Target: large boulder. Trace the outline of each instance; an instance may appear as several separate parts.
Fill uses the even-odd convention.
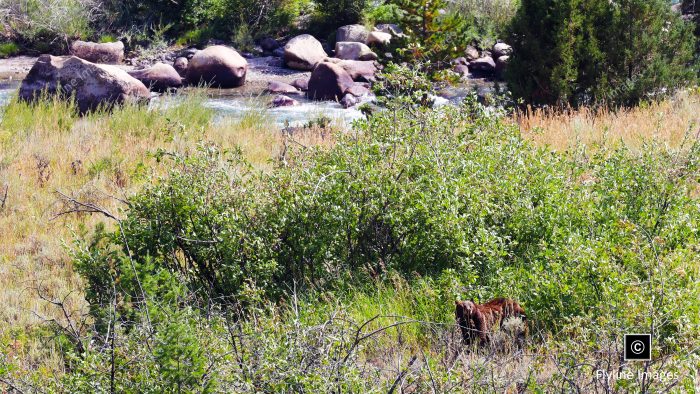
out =
[[[260,47],[264,50],[262,51],[271,52],[279,48],[281,46],[280,45],[277,40],[271,37],[266,37],[260,41]]]
[[[121,41],[109,43],[101,43],[87,42],[78,40],[73,42],[70,49],[70,53],[75,56],[93,63],[114,64],[118,64],[122,62],[124,58],[124,45]]]
[[[127,73],[133,77],[141,81],[144,85],[157,92],[163,92],[178,88],[182,86],[182,78],[175,68],[170,65],[162,63],[157,63],[149,68],[138,70],[134,70]]]
[[[468,61],[472,61],[477,59],[480,57],[478,49],[475,47],[470,45],[464,50],[465,57]]]
[[[362,43],[358,42],[337,42],[335,46],[335,56],[340,59],[347,60],[376,60],[377,56],[368,46]]]
[[[321,43],[312,36],[308,34],[303,34],[292,39],[284,46],[284,61],[288,68],[306,71],[312,70],[316,64],[321,62],[328,56]]]
[[[454,72],[458,74],[463,78],[464,78],[469,76],[469,69],[467,65],[461,64],[456,64],[453,69]]]
[[[319,100],[338,100],[342,98],[347,90],[353,86],[354,82],[348,73],[340,66],[336,64],[328,62],[322,62],[315,67],[310,77],[307,94],[309,98]]]
[[[237,52],[232,48],[220,45],[215,45],[198,52],[193,56],[189,62],[187,74],[187,78],[188,82],[195,85],[200,83],[211,84],[211,86],[223,88],[232,88],[242,86],[245,82],[248,66],[247,61]]]
[[[138,102],[147,101],[150,97],[150,92],[143,83],[131,76],[125,71],[115,66],[92,63],[74,56],[60,56],[42,55],[38,59],[20,86],[19,99],[28,102],[32,102],[41,97],[44,93],[50,96],[58,96],[64,99],[69,99],[74,96],[77,106],[82,114],[99,108],[109,109],[115,105],[127,102]]]
[[[338,28],[336,32],[336,42],[353,42],[366,43],[369,33],[365,26],[357,24],[343,26]]]
[[[505,55],[501,56],[496,59],[496,72],[499,77],[503,77],[508,63],[510,58],[509,56]]]

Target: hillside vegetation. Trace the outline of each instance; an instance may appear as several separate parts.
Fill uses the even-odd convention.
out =
[[[589,389],[602,383],[593,376],[594,369],[617,370],[619,363],[618,333],[654,328],[654,353],[688,390],[697,385],[698,355],[691,350],[700,330],[697,279],[698,145],[691,136],[674,148],[650,142],[632,149],[601,143],[593,152],[579,144],[560,154],[528,141],[508,119],[467,100],[460,108],[427,109],[399,100],[347,133],[322,132],[327,143],[301,132],[282,141],[259,124],[215,124],[195,102],[151,112],[128,107],[110,114],[78,119],[54,101],[33,109],[31,120],[24,104],[10,104],[3,118],[3,171],[11,182],[2,218],[13,234],[2,242],[9,275],[3,294],[12,315],[4,316],[2,380],[26,389],[40,386],[58,392],[269,391],[282,392],[385,391],[395,383],[419,391],[490,391],[523,386],[547,391],[559,387]],[[452,309],[456,298],[483,300],[502,295],[516,298],[528,308],[533,334],[520,352],[505,341],[491,349],[463,351],[456,336]],[[633,390],[664,387],[662,381],[633,379],[616,382]],[[269,147],[262,153],[245,146]],[[491,376],[493,363],[503,366]],[[79,156],[83,167],[74,170]]]
[[[0,0],[0,56],[64,54],[77,38],[111,43],[118,67],[73,58],[41,57],[46,76],[31,72],[24,85],[0,110],[0,355],[0,393],[401,393],[700,392],[700,95],[698,87],[698,10],[688,0],[674,6],[667,0],[182,0],[113,1],[109,0]],[[488,340],[466,343],[455,319],[455,300],[471,300],[480,305],[499,296],[516,300],[527,315],[496,321]],[[298,107],[319,98],[355,105],[361,119],[347,125],[321,115],[302,125],[277,125],[269,111],[272,88],[295,97],[275,96],[271,103]],[[171,72],[162,94],[117,68],[155,63]],[[650,333],[651,361],[625,361],[623,334]],[[248,113],[235,118],[212,109],[208,94],[233,101],[251,100]],[[478,92],[457,101],[441,98],[469,85]],[[345,60],[337,37],[360,52]],[[241,95],[262,87],[268,87],[261,97],[242,99]],[[69,61],[74,74],[53,75]],[[201,83],[226,89],[215,92]]]

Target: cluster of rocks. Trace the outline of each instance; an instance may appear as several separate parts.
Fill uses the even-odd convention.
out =
[[[298,101],[289,96],[305,94],[308,98],[316,100],[334,100],[340,102],[346,108],[356,105],[366,98],[370,97],[370,83],[374,81],[378,69],[377,56],[368,45],[381,46],[389,44],[392,38],[402,34],[397,27],[390,25],[379,26],[370,32],[363,25],[348,25],[337,29],[334,57],[330,57],[319,40],[308,34],[301,35],[293,38],[283,47],[282,57],[285,65],[293,70],[312,71],[308,80],[297,80],[290,84],[274,81],[269,83],[267,92],[278,95],[272,101],[272,106],[290,106],[297,105]]]
[[[74,97],[81,111],[87,111],[129,101],[144,101],[149,99],[151,92],[166,92],[187,85],[204,85],[221,88],[235,88],[245,85],[248,65],[246,58],[230,47],[216,44],[203,49],[189,48],[170,54],[168,63],[160,62],[143,68],[126,71],[118,67],[124,60],[124,43],[95,43],[76,41],[71,45],[71,56],[41,56],[21,85],[19,97],[30,102],[45,93]],[[333,51],[311,35],[303,34],[295,37],[283,44],[272,38],[265,38],[259,44],[262,52],[280,58],[279,62],[287,68],[311,73],[292,82],[270,81],[266,90],[274,96],[271,106],[292,106],[300,104],[297,98],[304,96],[313,100],[335,100],[347,108],[371,98],[370,85],[380,67],[375,50],[390,44],[393,39],[404,36],[396,25],[384,24],[370,30],[361,25],[347,25],[337,29]],[[480,51],[470,46],[464,56],[454,60],[454,70],[463,75],[497,75],[501,73],[512,51],[510,46],[499,42],[489,51]]]
[[[366,78],[376,72],[376,67],[372,62],[354,61],[348,61],[340,59],[328,58],[317,64],[314,68],[309,78],[300,78],[295,80],[290,84],[277,81],[268,82],[267,93],[276,94],[271,104],[274,107],[299,105],[299,101],[292,97],[304,95],[311,99],[318,100],[328,100],[337,101],[347,109],[361,102],[363,98],[370,98],[370,79]]]
[[[185,84],[195,85],[204,84],[225,88],[239,87],[244,84],[248,66],[247,62],[237,51],[225,46],[212,46],[192,54],[191,58],[184,57],[176,59],[174,65],[159,63],[143,69],[126,71],[117,66],[124,58],[124,47],[122,43],[90,43],[78,41],[72,44],[70,56],[61,56],[41,55],[20,86],[19,97],[26,101],[33,101],[45,94],[62,96],[67,98],[73,96],[81,113],[133,101],[139,102],[150,100],[151,91],[164,92],[181,87]]]
[[[509,60],[512,53],[512,46],[502,42],[497,42],[490,50],[480,51],[476,48],[472,46],[467,47],[463,56],[453,60],[453,70],[464,78],[471,76],[482,77],[501,77]]]

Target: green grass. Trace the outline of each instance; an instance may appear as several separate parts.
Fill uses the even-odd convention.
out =
[[[16,44],[11,42],[7,42],[5,43],[0,43],[0,58],[5,58],[17,55],[20,51],[20,47]]]

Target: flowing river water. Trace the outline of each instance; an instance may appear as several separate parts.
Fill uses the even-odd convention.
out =
[[[346,110],[338,102],[328,101],[314,101],[306,99],[303,95],[290,95],[299,102],[299,105],[287,107],[270,108],[269,104],[274,96],[264,92],[268,82],[274,80],[287,82],[300,77],[308,77],[309,73],[298,72],[279,67],[272,58],[249,59],[249,73],[245,87],[234,89],[208,89],[203,105],[214,110],[218,116],[234,119],[241,119],[252,114],[261,115],[279,125],[300,126],[321,117],[348,124],[364,115],[355,107]],[[469,94],[476,93],[480,96],[489,95],[494,89],[494,83],[483,79],[469,79],[462,84],[439,92],[438,104],[457,103]],[[9,77],[3,74],[0,66],[0,107],[4,107],[16,94],[24,74],[28,71],[26,64]],[[153,106],[165,100],[177,100],[179,95],[157,96],[153,101]],[[28,65],[34,64],[27,60]]]

